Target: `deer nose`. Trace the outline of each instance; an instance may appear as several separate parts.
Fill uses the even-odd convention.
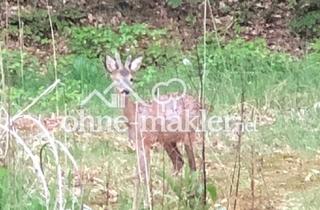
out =
[[[129,94],[129,90],[124,89],[122,92],[123,94],[124,92],[127,96]]]

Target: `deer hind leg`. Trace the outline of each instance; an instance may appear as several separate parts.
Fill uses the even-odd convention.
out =
[[[196,164],[194,155],[192,142],[195,140],[195,133],[188,133],[187,135],[186,133],[185,139],[186,137],[185,142],[185,150],[187,154],[189,166],[192,171],[195,171],[196,169]]]
[[[178,151],[177,143],[173,142],[169,142],[171,143],[164,143],[164,148],[165,150],[169,156],[173,164],[175,172],[176,171],[180,171],[183,166],[184,162],[183,161],[182,156],[179,150]]]

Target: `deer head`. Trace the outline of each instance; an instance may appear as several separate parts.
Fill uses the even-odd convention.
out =
[[[136,58],[132,61],[130,56],[128,56],[126,60],[124,65],[122,64],[121,59],[119,53],[115,53],[115,58],[109,57],[111,56],[106,56],[105,63],[105,67],[115,85],[116,88],[119,93],[129,95],[132,89],[131,89],[133,81],[133,76],[136,71],[138,71],[141,65],[143,57],[141,56]]]

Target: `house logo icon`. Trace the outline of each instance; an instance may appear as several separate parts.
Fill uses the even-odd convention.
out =
[[[96,89],[91,92],[86,98],[81,101],[80,106],[83,107],[89,103],[93,98],[97,98],[101,101],[107,106],[105,107],[114,108],[124,108],[125,104],[125,95],[113,92],[113,90],[116,84],[115,82],[112,82],[102,93]],[[134,98],[136,101],[144,105],[148,106],[148,104],[144,102],[144,100],[134,91],[129,87],[126,88],[130,90],[130,93]],[[106,96],[111,95],[111,98],[109,99],[106,98],[108,97]]]

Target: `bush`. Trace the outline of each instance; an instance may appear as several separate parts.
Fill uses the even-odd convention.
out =
[[[50,43],[51,37],[51,28],[47,10],[39,9],[32,9],[30,10],[26,10],[22,11],[20,19],[21,23],[23,23],[24,37],[26,40],[25,44],[46,44]],[[51,15],[52,27],[55,32],[61,32],[65,29],[71,27],[75,21],[85,17],[85,14],[76,8],[65,8],[58,11],[54,11]],[[19,35],[19,18],[17,15],[10,19],[9,34],[17,39],[18,39]]]
[[[320,36],[320,2],[317,0],[301,0],[296,3],[294,7],[295,11],[295,16],[290,25],[293,31],[299,34],[308,38],[312,38]]]
[[[140,41],[145,41],[144,39],[150,40],[154,40],[166,34],[164,30],[154,30],[150,29],[144,24],[140,24],[128,25],[123,23],[119,26],[118,30],[114,30],[110,27],[100,28],[90,27],[72,28],[71,32],[70,41],[71,48],[75,53],[79,54],[83,54],[89,57],[99,57],[100,54],[110,53],[123,48],[124,47],[137,48]]]

